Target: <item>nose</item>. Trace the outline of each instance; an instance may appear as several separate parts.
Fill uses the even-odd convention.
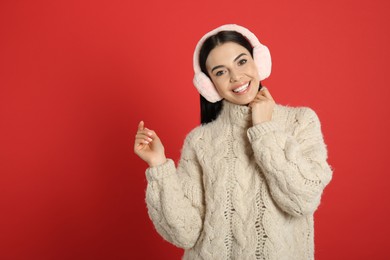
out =
[[[238,71],[231,70],[230,73],[230,81],[231,83],[236,82],[240,80],[242,76],[238,73],[236,72]]]

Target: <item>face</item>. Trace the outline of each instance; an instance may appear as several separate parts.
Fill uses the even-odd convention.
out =
[[[245,47],[233,42],[229,42],[216,46],[209,54],[206,61],[206,67],[210,77],[221,97],[234,104],[245,105],[250,103],[255,97],[258,91],[259,83],[260,82],[257,68],[251,55]]]

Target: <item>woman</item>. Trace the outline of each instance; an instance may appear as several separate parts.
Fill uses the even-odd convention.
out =
[[[172,160],[165,157],[163,145],[155,132],[144,127],[143,121],[139,124],[134,147],[134,152],[149,164],[146,174],[148,182],[146,198],[149,214],[158,232],[168,241],[186,250],[183,259],[314,259],[314,247],[313,214],[318,207],[323,190],[331,179],[332,173],[327,161],[327,152],[317,115],[309,108],[293,108],[276,104],[270,92],[259,83],[270,74],[271,61],[268,49],[247,29],[237,25],[224,25],[209,32],[199,41],[194,54],[195,85],[201,95],[202,125],[194,129],[186,138],[177,170]]]

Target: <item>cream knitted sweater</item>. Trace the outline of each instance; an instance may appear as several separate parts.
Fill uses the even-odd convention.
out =
[[[149,215],[160,235],[177,246],[186,249],[183,259],[252,259],[299,260],[314,259],[314,245],[313,214],[320,202],[322,191],[331,179],[332,173],[327,161],[327,151],[324,143],[319,120],[314,111],[309,108],[295,108],[278,105],[275,106],[271,121],[252,126],[250,108],[223,101],[223,108],[218,118],[211,123],[195,128],[186,138],[177,170],[172,160],[168,160],[165,164],[147,169],[146,174],[148,182],[146,197]]]

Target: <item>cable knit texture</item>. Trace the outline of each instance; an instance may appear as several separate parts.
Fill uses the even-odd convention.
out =
[[[272,120],[251,127],[251,113],[250,108],[223,101],[223,108],[218,118],[211,123],[195,128],[186,138],[177,170],[172,160],[168,160],[165,164],[147,169],[146,174],[148,182],[146,197],[149,215],[159,233],[168,241],[185,250],[183,259],[252,259],[299,260],[314,259],[314,243],[313,214],[319,205],[322,192],[331,179],[332,172],[327,162],[327,151],[324,142],[318,117],[310,108],[296,108],[279,105],[275,105]]]

